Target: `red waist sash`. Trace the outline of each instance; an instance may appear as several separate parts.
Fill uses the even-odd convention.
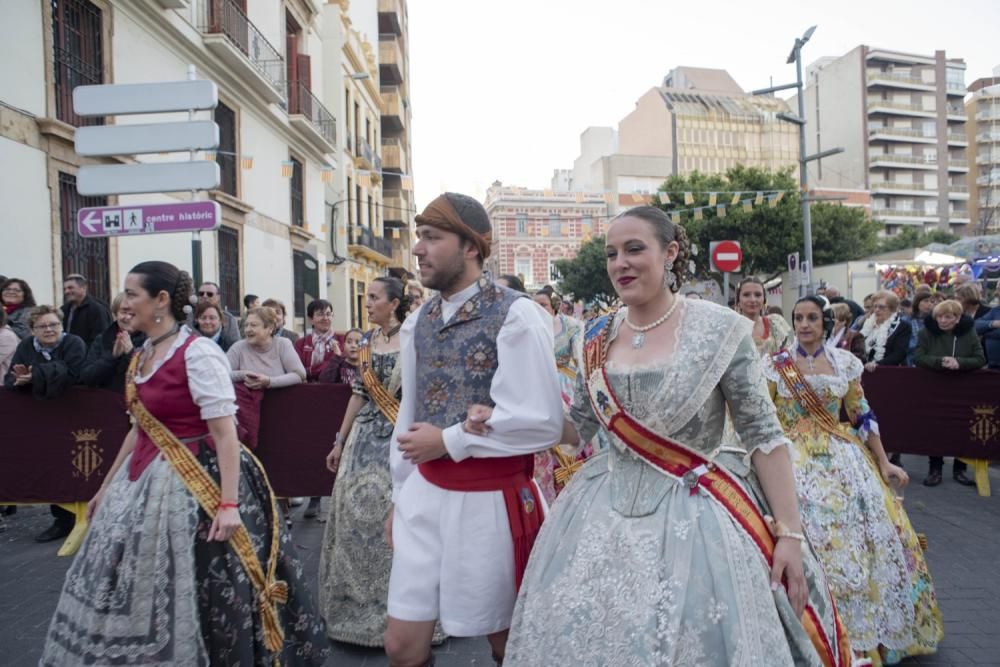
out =
[[[534,455],[525,455],[502,458],[470,458],[460,462],[442,459],[420,464],[418,468],[422,476],[431,484],[450,491],[473,492],[502,491],[505,502],[514,549],[515,586],[520,587],[532,547],[540,529],[543,518],[542,503],[533,480]]]

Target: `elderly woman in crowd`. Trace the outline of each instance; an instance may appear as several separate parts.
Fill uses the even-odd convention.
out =
[[[284,303],[274,298],[267,298],[261,305],[271,308],[275,311],[278,320],[276,330],[274,335],[286,338],[294,344],[299,338],[299,334],[291,330],[285,328],[287,313]]]
[[[20,341],[11,360],[10,366],[4,378],[4,384],[8,389],[32,393],[38,399],[55,398],[71,386],[78,383],[86,355],[86,344],[78,337],[64,332],[62,328],[62,313],[52,306],[44,305],[29,310],[26,323],[32,334]],[[35,538],[36,542],[47,542],[63,538],[71,532],[75,522],[73,513],[52,504],[50,508],[55,523]]]
[[[425,293],[422,284],[416,279],[407,280],[406,287],[406,292],[409,299],[409,312],[412,312],[420,307],[423,302]]]
[[[889,291],[881,291],[872,296],[872,315],[866,318],[861,330],[865,346],[865,371],[872,372],[879,366],[900,366],[905,364],[912,329],[909,323],[898,313],[899,299],[895,294]]]
[[[527,293],[522,281],[516,275],[501,275],[496,281],[498,285],[523,293]]]
[[[81,377],[81,382],[89,386],[107,389],[124,394],[125,384],[125,376],[132,351],[142,346],[146,338],[144,333],[131,330],[130,325],[131,316],[120,309],[126,295],[122,292],[113,300],[111,310],[113,322],[90,344]]]
[[[19,339],[16,333],[8,326],[6,310],[0,309],[0,377],[5,376],[8,370],[15,351],[19,343]]]
[[[30,287],[25,281],[18,278],[7,278],[0,285],[0,300],[7,315],[8,325],[19,338],[23,340],[31,335],[30,327],[28,323],[29,312],[36,304]]]
[[[310,333],[300,338],[295,342],[294,347],[303,365],[307,370],[307,379],[311,382],[317,380],[327,364],[342,353],[332,326],[333,308],[331,303],[324,299],[317,299],[310,302],[307,307],[307,314],[312,328]]]
[[[223,316],[221,307],[210,302],[203,300],[199,301],[194,313],[194,330],[213,341],[225,352],[229,349],[231,344],[230,339],[223,335]]]
[[[982,291],[978,283],[970,282],[961,285],[957,287],[954,294],[956,299],[961,305],[963,309],[963,313],[974,320],[984,317],[990,310],[989,306],[985,305],[982,298]]]
[[[842,302],[831,305],[834,321],[833,329],[826,344],[836,348],[848,351],[858,358],[864,364],[865,358],[864,340],[857,331],[851,329],[851,324],[854,318],[852,310],[847,303]]]
[[[233,344],[227,354],[231,367],[231,377],[236,382],[241,382],[251,390],[288,387],[306,381],[306,370],[296,354],[292,343],[285,338],[273,336],[277,325],[277,314],[269,307],[257,307],[248,313],[244,328],[245,338]]]
[[[931,370],[949,372],[974,370],[986,366],[986,359],[972,318],[963,312],[963,304],[955,300],[946,300],[935,306],[931,316],[926,319],[925,328],[921,331],[915,357],[916,366]],[[942,481],[943,457],[930,457],[930,471],[923,484],[927,486],[938,486]],[[966,464],[956,458],[953,464],[953,479],[960,484],[971,486],[976,483],[966,475]]]

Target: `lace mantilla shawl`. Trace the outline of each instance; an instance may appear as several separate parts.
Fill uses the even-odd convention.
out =
[[[702,408],[712,392],[718,385],[733,359],[741,342],[751,336],[753,325],[751,321],[728,309],[706,301],[689,300],[684,302],[677,315],[679,319],[673,354],[670,361],[664,368],[663,380],[651,396],[643,402],[651,406],[660,406],[644,419],[645,426],[666,434],[675,433],[687,424]],[[610,326],[608,337],[614,341],[628,313],[628,308],[621,308],[610,322],[596,322],[594,327]],[[766,382],[760,370],[749,381],[760,388],[759,394],[769,400]],[[586,338],[590,340],[596,332],[592,329]],[[616,370],[627,370],[620,366],[612,366]]]

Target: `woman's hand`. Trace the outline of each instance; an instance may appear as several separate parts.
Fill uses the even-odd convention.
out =
[[[253,374],[252,373],[245,376],[244,383],[247,388],[253,390],[261,390],[269,387],[271,383],[271,378],[265,375]]]
[[[392,534],[392,530],[394,515],[394,506],[391,507],[384,525],[384,538],[390,549],[394,548]]]
[[[869,362],[867,362],[864,366],[865,371],[870,372],[874,372],[874,371],[877,367],[877,363],[873,361]]]
[[[782,537],[777,540],[774,552],[773,564],[771,572],[771,584],[772,590],[776,590],[782,583],[783,577],[787,583],[787,595],[797,617],[802,617],[808,597],[808,586],[805,578],[802,557],[802,546],[799,540],[789,537]]]
[[[133,350],[133,345],[130,335],[124,331],[119,331],[115,339],[113,346],[112,353],[115,358],[130,354]]]
[[[959,363],[955,357],[948,356],[943,358],[941,363],[943,368],[951,370],[959,370]]]
[[[485,436],[489,433],[490,428],[485,422],[489,420],[493,412],[493,408],[478,404],[474,404],[468,408],[467,418],[463,424],[463,430],[468,433],[475,435]]]
[[[208,541],[216,540],[222,542],[227,541],[237,530],[242,524],[241,518],[238,509],[233,507],[219,509],[213,521],[207,537]]]
[[[326,458],[326,465],[327,469],[336,474],[337,472],[342,454],[342,445],[338,442],[332,449]]]
[[[896,479],[898,488],[903,488],[908,484],[909,478],[904,469],[891,463],[888,459],[884,459],[879,465],[881,475],[886,483],[892,485],[892,480]]]
[[[92,520],[92,518],[103,499],[105,492],[105,487],[102,486],[91,500],[88,502],[86,514],[86,519],[88,523]]]
[[[13,366],[13,371],[15,379],[14,386],[23,386],[31,383],[32,379],[32,367],[21,364],[17,364]]]

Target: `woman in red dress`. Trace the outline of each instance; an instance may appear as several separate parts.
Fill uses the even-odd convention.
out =
[[[126,399],[134,424],[88,511],[93,524],[70,569],[48,633],[41,665],[119,664],[230,665],[321,665],[330,652],[323,621],[315,610],[289,538],[277,517],[274,498],[261,465],[238,443],[235,426],[236,405],[228,361],[218,346],[184,326],[192,289],[191,277],[166,262],[144,262],[133,268],[126,278],[123,308],[133,330],[144,332],[149,338],[132,359],[126,382]]]

